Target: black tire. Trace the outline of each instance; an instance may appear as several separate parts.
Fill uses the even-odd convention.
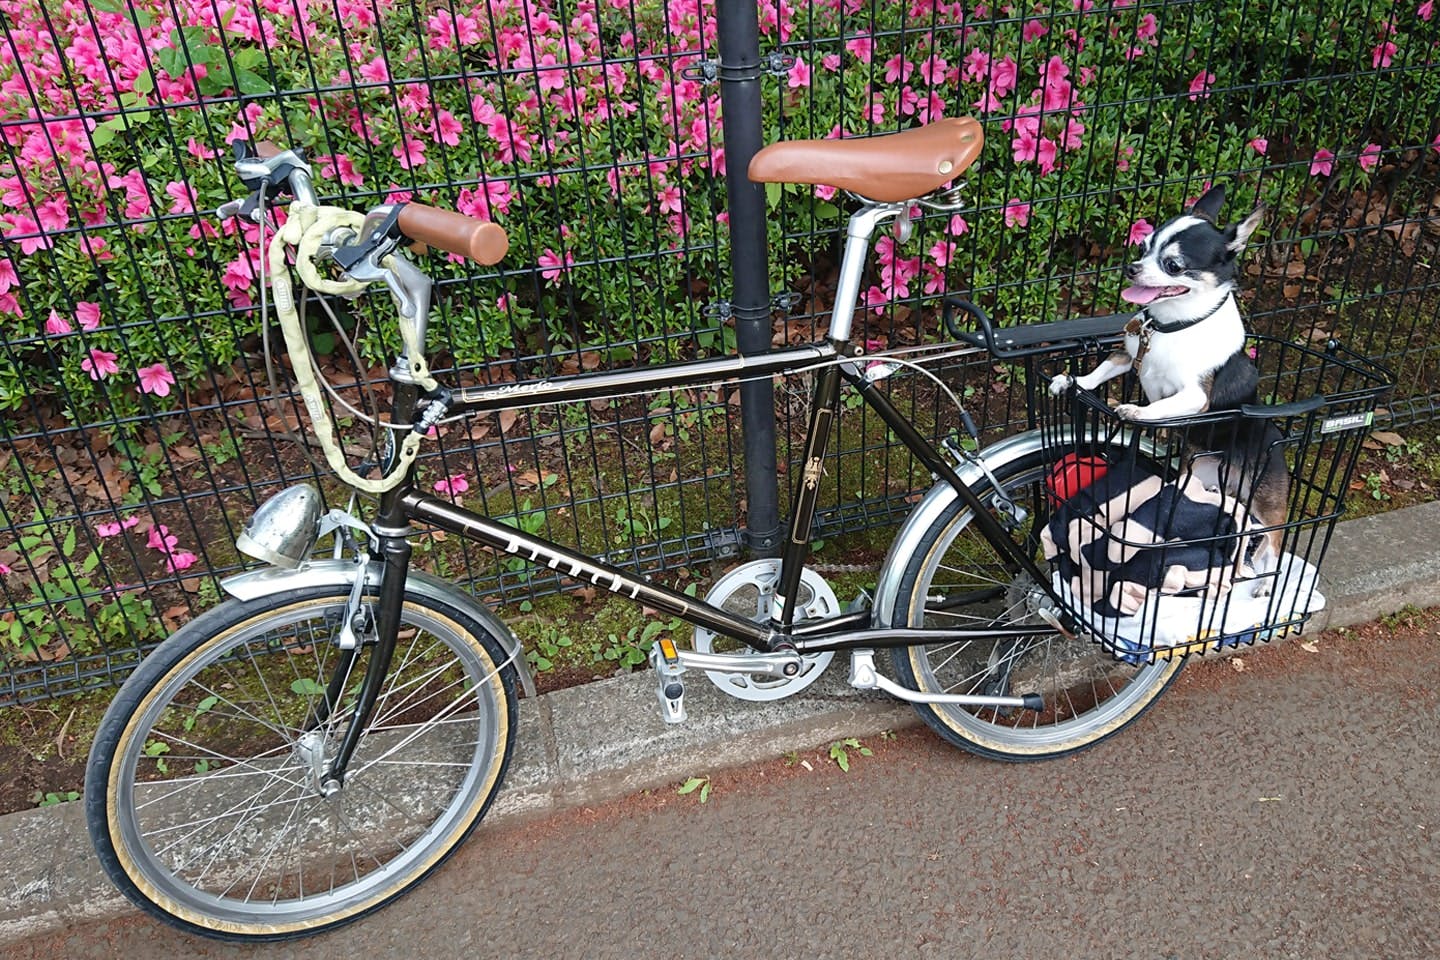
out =
[[[329,721],[307,734],[302,731],[344,656],[335,643],[349,588],[325,585],[247,601],[231,600],[193,620],[148,656],[124,684],[99,726],[87,767],[85,803],[89,831],[103,868],[122,893],[148,913],[187,932],[234,941],[284,940],[313,934],[358,919],[416,886],[453,853],[483,817],[506,773],[517,723],[516,672],[498,639],[481,623],[442,602],[412,594],[406,598],[397,648],[378,701],[338,792],[323,798],[316,775],[338,742],[369,656],[365,645],[346,672],[340,707]]]
[[[1181,656],[1138,666],[1117,662],[1092,641],[1052,633],[1045,636],[898,648],[891,653],[899,683],[921,692],[1008,695],[1039,693],[1045,700],[1044,711],[980,709],[949,704],[914,704],[924,721],[947,741],[993,760],[1028,761],[1059,757],[1096,744],[1133,722],[1162,694],[1184,666]],[[958,498],[925,532],[905,562],[893,615],[893,627],[952,624],[1041,623],[1025,604],[1034,591],[1002,569],[993,547],[971,526],[972,512]],[[1038,534],[1047,516],[1044,486],[1047,462],[1039,449],[996,470],[999,486],[1029,514],[1013,535],[1038,557]],[[992,487],[987,478],[973,488],[988,505]],[[984,590],[993,595],[1003,586],[1003,596],[981,597]]]

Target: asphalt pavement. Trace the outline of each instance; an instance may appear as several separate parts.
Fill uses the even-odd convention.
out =
[[[523,701],[519,745],[505,787],[480,834],[420,892],[352,929],[274,955],[393,955],[349,935],[418,948],[424,935],[403,925],[406,909],[468,956],[876,956],[906,943],[927,955],[925,944],[957,943],[970,896],[991,905],[985,927],[971,927],[971,945],[1003,946],[1006,924],[1044,921],[1044,929],[1074,933],[1075,956],[1408,956],[1417,938],[1437,932],[1434,767],[1435,709],[1404,715],[1389,692],[1359,691],[1319,670],[1309,683],[1336,687],[1265,690],[1236,673],[1254,702],[1220,689],[1193,717],[1178,716],[1166,700],[1132,730],[1081,757],[1023,768],[984,762],[938,746],[904,704],[848,689],[839,657],[828,676],[797,698],[766,704],[733,701],[700,680],[687,685],[688,724],[669,728],[659,720],[652,677],[628,675]],[[104,940],[108,928],[141,944],[161,929],[142,919],[103,878],[90,850],[79,803],[0,816],[0,955],[92,955],[84,942],[63,946],[70,932],[90,931],[119,955],[146,955]],[[596,836],[591,810],[643,791],[850,737],[864,738],[903,730],[896,751],[947,756],[906,777],[877,773],[831,778],[826,793],[772,796],[717,827],[680,802],[647,809],[637,819],[615,813]],[[1440,502],[1338,524],[1323,571],[1327,606],[1307,632],[1361,623],[1408,606],[1440,606]],[[1397,950],[1351,954],[1338,933],[1315,939],[1293,923],[1322,927],[1340,916],[1327,900],[1395,906],[1369,912],[1377,936],[1391,930]],[[1137,931],[1162,929],[1177,917],[1204,918],[1220,904],[1226,920],[1212,922],[1214,943],[1134,953]],[[1437,689],[1434,643],[1417,646],[1379,672],[1405,689]],[[496,837],[566,836],[552,852],[492,866],[477,851]],[[1241,837],[1255,862],[1210,868],[1199,847],[1177,848],[1176,835],[1217,850],[1226,836]],[[474,918],[425,922],[447,891],[478,898]],[[525,922],[552,947],[520,950],[525,926],[492,941],[488,925],[501,915]],[[593,916],[620,916],[623,939],[580,936]],[[1176,856],[1196,857],[1206,889],[1193,889],[1170,869]],[[890,784],[909,790],[853,816],[850,805]],[[1021,845],[962,851],[955,843],[998,832]],[[1093,855],[1057,862],[1047,854],[1078,842]],[[893,901],[863,878],[876,870],[894,880]],[[776,936],[834,930],[789,947]],[[1268,917],[1269,939],[1242,918]],[[1275,654],[1246,648],[1246,661],[1263,663]],[[872,933],[836,919],[860,913]],[[614,869],[601,852],[621,836]],[[1220,942],[1256,945],[1243,953],[1225,953]],[[1303,921],[1278,919],[1304,902]],[[918,839],[938,837],[933,861]],[[1323,943],[1335,947],[1318,952],[1284,945]],[[1248,773],[1252,757],[1276,766]],[[697,923],[709,931],[705,940],[689,940]],[[662,851],[653,849],[661,834],[675,837]],[[565,882],[582,865],[579,890]],[[1027,952],[1046,942],[1025,938]],[[1060,881],[1074,896],[1057,898]]]

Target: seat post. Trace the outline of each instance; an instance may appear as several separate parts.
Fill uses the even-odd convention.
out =
[[[904,203],[884,203],[868,202],[850,216],[847,228],[847,235],[833,309],[829,335],[831,340],[841,342],[850,340],[851,328],[871,239],[879,225],[902,214],[908,206],[908,201]]]

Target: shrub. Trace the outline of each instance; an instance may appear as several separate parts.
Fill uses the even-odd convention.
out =
[[[262,0],[0,0],[6,43],[0,51],[0,234],[0,312],[7,324],[0,364],[0,409],[18,410],[38,391],[51,392],[75,422],[114,421],[173,405],[211,370],[229,365],[257,324],[255,229],[217,223],[207,212],[236,193],[225,146],[240,137],[270,138],[303,147],[316,163],[326,195],[435,201],[505,223],[514,241],[506,269],[481,281],[462,264],[429,262],[446,287],[438,338],[458,367],[620,344],[624,353],[673,354],[720,343],[714,326],[685,304],[708,296],[727,259],[723,201],[714,179],[728,173],[719,135],[720,93],[691,70],[715,50],[714,4],[697,0],[340,1],[316,6]],[[983,292],[1004,315],[1114,303],[1113,279],[1088,267],[1224,174],[1238,203],[1264,199],[1282,221],[1322,188],[1348,188],[1432,141],[1430,105],[1440,98],[1431,2],[1415,8],[1291,3],[1035,3],[1028,7],[837,0],[794,6],[779,0],[761,5],[763,43],[795,57],[767,86],[766,136],[826,136],[898,129],[941,115],[979,114],[991,136],[964,215],[939,221],[908,245],[883,245],[866,301],[877,310],[958,287]],[[773,189],[772,248],[810,260],[831,245],[844,204],[824,189]],[[366,340],[372,357],[383,352],[383,330]]]

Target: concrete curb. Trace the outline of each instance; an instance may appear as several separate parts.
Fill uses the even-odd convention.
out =
[[[847,736],[861,737],[919,722],[911,708],[883,695],[857,692],[847,686],[843,658],[838,658],[824,678],[795,698],[764,704],[741,703],[727,697],[699,678],[687,685],[688,723],[670,728],[659,721],[653,679],[647,675],[620,677],[546,695],[521,704],[520,736],[507,780],[487,823],[543,814],[604,800]],[[117,915],[132,909],[103,876],[86,837],[82,804],[74,803],[0,816],[0,946],[81,922]],[[1328,608],[1313,621],[1310,632],[1364,622],[1411,605],[1440,606],[1440,501],[1338,524],[1324,566],[1323,586]]]

